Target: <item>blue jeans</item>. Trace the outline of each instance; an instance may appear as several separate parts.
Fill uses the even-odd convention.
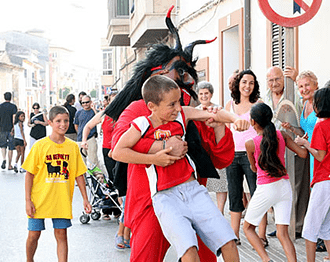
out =
[[[245,174],[249,188],[251,196],[252,196],[256,188],[256,174],[250,168],[250,164],[246,152],[235,152],[235,156],[233,161],[231,165],[226,168],[228,185],[229,207],[230,211],[235,212],[242,212],[245,208],[242,201],[243,193],[243,179]]]

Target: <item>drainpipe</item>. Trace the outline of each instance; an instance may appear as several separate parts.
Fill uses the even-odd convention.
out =
[[[251,68],[251,14],[250,10],[251,4],[250,0],[244,0],[244,69],[248,69]]]

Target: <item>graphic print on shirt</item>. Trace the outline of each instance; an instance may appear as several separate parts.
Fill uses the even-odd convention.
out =
[[[154,139],[157,140],[166,140],[171,137],[171,131],[169,130],[165,130],[157,129],[159,130],[155,130],[154,133]]]
[[[69,177],[68,163],[69,159],[69,155],[67,154],[49,154],[51,155],[46,155],[46,159],[45,163],[47,167],[48,176],[46,178],[46,183],[66,183]]]

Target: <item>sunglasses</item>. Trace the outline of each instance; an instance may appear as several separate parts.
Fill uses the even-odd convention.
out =
[[[81,102],[81,104],[88,104],[92,101],[84,101],[86,102]]]
[[[33,109],[40,109],[37,107],[33,107]]]

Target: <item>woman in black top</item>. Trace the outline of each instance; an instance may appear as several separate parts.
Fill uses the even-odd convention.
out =
[[[67,137],[73,140],[73,141],[77,141],[77,134],[73,124],[74,119],[77,109],[71,105],[74,105],[75,101],[75,96],[72,94],[68,94],[66,98],[66,103],[65,101],[64,107],[66,107],[69,112],[69,127],[65,135]]]
[[[48,124],[48,120],[46,114],[42,112],[39,111],[40,107],[39,103],[34,103],[32,107],[34,111],[30,113],[30,116],[28,122],[28,126],[31,127],[30,136],[30,150],[37,139],[38,140],[46,136],[46,127]]]

